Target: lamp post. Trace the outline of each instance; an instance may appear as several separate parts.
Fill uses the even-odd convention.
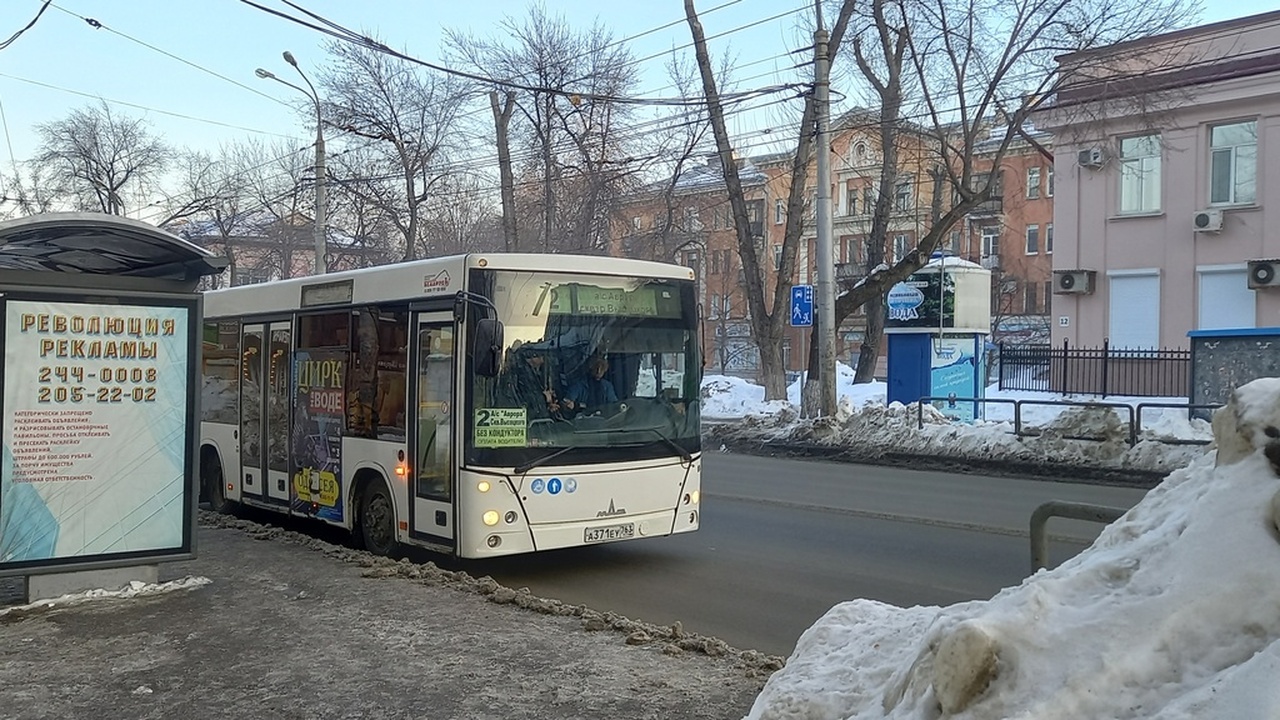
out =
[[[289,51],[285,51],[282,58],[297,70],[309,89],[305,89],[285,80],[262,68],[255,69],[255,74],[260,78],[273,80],[299,91],[308,96],[313,102],[316,114],[315,167],[315,206],[314,229],[315,274],[326,274],[326,222],[326,187],[325,148],[322,130],[322,109],[318,94],[310,80],[302,71],[293,55]]]

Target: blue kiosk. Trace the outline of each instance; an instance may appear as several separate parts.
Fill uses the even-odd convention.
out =
[[[985,393],[985,344],[990,331],[991,272],[977,264],[942,254],[935,254],[928,264],[891,289],[887,298],[886,332],[888,343],[887,398],[889,402],[914,403],[925,397],[956,398],[982,398]],[[968,422],[983,416],[982,403],[936,400],[932,403],[944,414],[953,419]]]

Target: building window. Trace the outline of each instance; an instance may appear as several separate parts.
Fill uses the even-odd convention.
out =
[[[1053,223],[1049,223],[1046,225],[1045,236],[1045,250],[1046,254],[1052,254],[1053,250]]]
[[[996,225],[988,225],[981,228],[982,248],[982,256],[986,257],[999,256],[999,246],[1000,226]]]
[[[1054,167],[1050,165],[1047,170],[1046,197],[1051,198],[1054,196]]]
[[[911,207],[912,197],[910,181],[904,181],[898,183],[895,187],[895,209],[900,212],[907,212]]]
[[[781,224],[784,222],[785,214],[785,202],[781,199],[775,199],[775,207],[774,220],[775,224]]]
[[[873,214],[875,207],[874,189],[868,186],[863,189],[863,214],[868,215]]]
[[[1158,274],[1151,273],[1114,275],[1109,278],[1109,337],[1111,347],[1119,349],[1153,349],[1159,347],[1160,335],[1160,279]]]
[[[960,253],[962,232],[958,231],[950,231],[947,249],[953,255],[959,255]]]
[[[711,251],[711,273],[718,275],[721,271],[720,261],[721,257],[719,251]]]
[[[1212,127],[1210,131],[1211,165],[1210,204],[1252,204],[1256,201],[1257,149],[1257,133],[1255,120]]]
[[[1052,294],[1052,281],[1045,281],[1043,285],[1044,294],[1043,292],[1044,301],[1043,314],[1048,314],[1051,312]]]
[[[1160,212],[1161,207],[1160,201],[1161,181],[1161,151],[1159,134],[1120,139],[1121,198],[1119,212],[1123,214]]]
[[[633,230],[638,231],[642,230],[642,226],[643,222],[641,216],[634,216],[631,221]]]
[[[1039,225],[1028,225],[1026,228],[1026,255],[1034,255],[1039,253]]]
[[[710,297],[710,319],[716,319],[719,317],[719,313],[721,306],[721,296],[713,292]]]
[[[732,318],[732,295],[727,294],[722,297],[723,315],[726,318]]]
[[[1037,283],[1027,282],[1024,287],[1024,314],[1036,314],[1038,311],[1037,302],[1038,288]]]
[[[858,192],[856,188],[851,187],[846,189],[846,215],[857,215],[857,200]]]
[[[1026,175],[1026,197],[1029,199],[1039,199],[1041,190],[1041,167],[1027,168]]]
[[[893,262],[901,261],[907,253],[908,245],[908,236],[904,234],[899,234],[894,237],[893,249],[894,251]]]
[[[773,245],[774,267],[775,270],[779,270],[780,268],[782,256],[782,245]]]

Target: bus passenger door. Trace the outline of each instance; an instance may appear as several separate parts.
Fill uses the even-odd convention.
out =
[[[242,479],[241,494],[248,498],[264,499],[266,482],[263,465],[263,426],[264,344],[265,326],[261,324],[243,325],[240,383],[240,440]]]
[[[290,369],[292,355],[291,322],[271,322],[266,336],[270,341],[267,350],[264,354],[265,376],[265,413],[263,417],[264,430],[262,435],[267,459],[265,488],[267,497],[280,503],[288,503],[290,499],[289,464],[289,424],[291,400]]]
[[[411,474],[410,532],[413,537],[439,544],[455,547],[454,504],[456,476],[453,449],[453,415],[457,406],[453,397],[454,379],[454,322],[451,313],[425,313],[418,316],[413,348],[415,362],[413,368],[414,425],[410,430]]]

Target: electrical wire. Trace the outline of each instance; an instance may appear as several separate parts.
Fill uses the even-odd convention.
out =
[[[83,21],[90,27],[96,30],[104,30],[188,66],[284,106],[291,106],[287,102],[267,93],[219,73],[206,67],[115,29],[94,18],[88,17],[54,4],[53,8]]]
[[[24,26],[15,32],[8,38],[0,42],[0,50],[8,49],[18,38],[33,27],[51,4],[51,0],[45,0],[33,18]]]
[[[238,0],[244,4],[346,42],[350,42],[381,53],[446,74],[471,80],[491,86],[566,97],[576,104],[584,101],[637,105],[662,106],[691,106],[705,103],[705,97],[652,98],[632,97],[574,91],[561,88],[542,87],[489,77],[440,65],[395,50],[371,38],[356,33],[328,20],[322,21],[332,27],[323,27],[279,11],[261,5],[253,0]],[[729,94],[728,97],[748,97],[794,90],[798,86],[776,85]],[[309,16],[321,17],[308,11]]]

